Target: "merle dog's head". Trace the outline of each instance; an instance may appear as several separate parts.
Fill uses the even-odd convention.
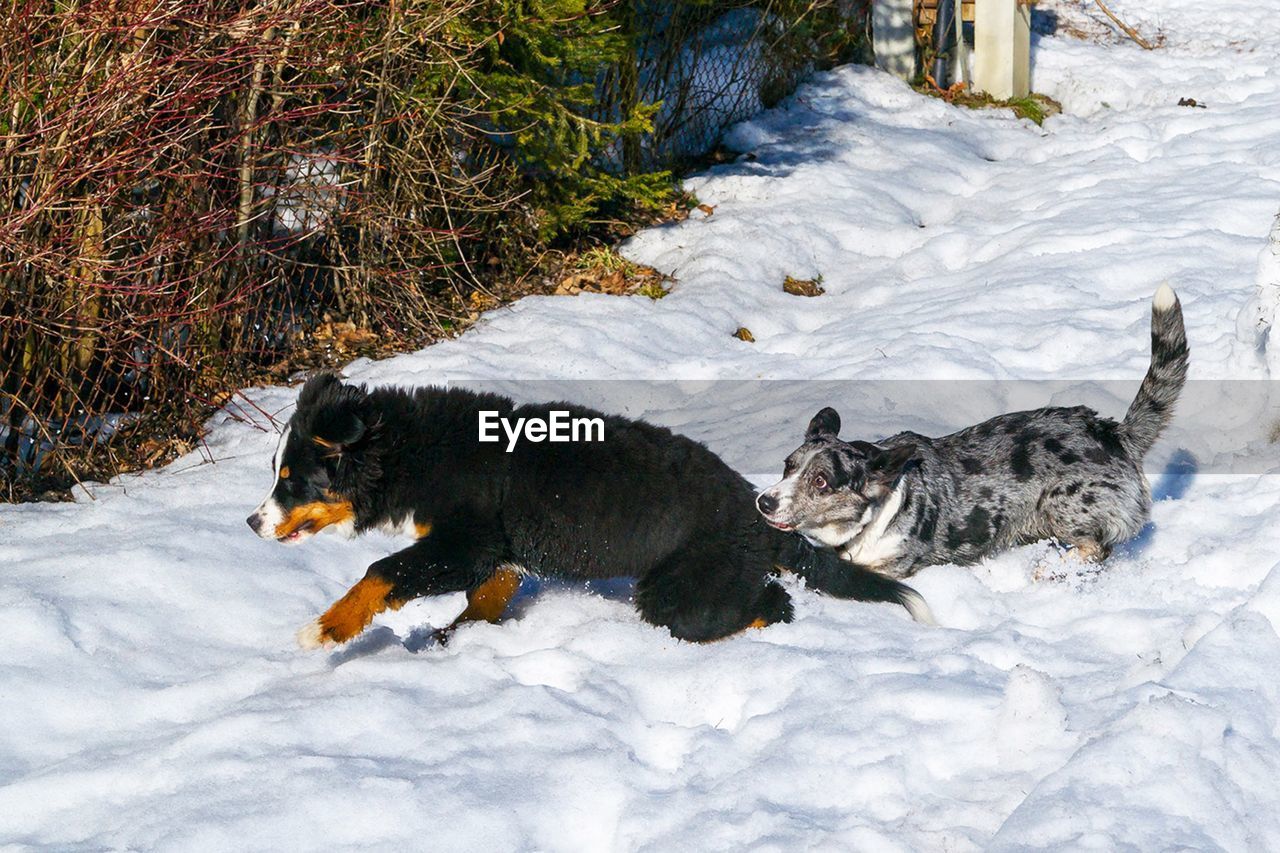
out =
[[[325,528],[353,531],[358,499],[367,489],[369,478],[378,476],[376,456],[369,450],[375,428],[368,394],[362,386],[346,386],[334,375],[325,373],[308,380],[300,394],[296,410],[281,435],[273,462],[275,479],[270,494],[246,521],[260,537],[295,544]]]
[[[799,532],[813,543],[836,547],[851,541],[873,517],[875,509],[890,495],[901,474],[916,452],[914,443],[885,447],[861,441],[846,442],[839,439],[840,419],[836,411],[828,406],[816,414],[809,423],[803,444],[786,458],[782,480],[761,492],[757,498],[757,507],[770,525],[782,530]]]

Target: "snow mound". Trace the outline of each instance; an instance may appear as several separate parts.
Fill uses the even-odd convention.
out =
[[[0,611],[6,630],[0,687],[0,845],[145,849],[290,848],[599,850],[846,849],[1280,848],[1280,698],[1273,674],[1280,666],[1280,470],[1234,475],[1184,470],[1175,489],[1158,488],[1152,527],[1098,571],[1064,563],[1050,546],[1019,548],[974,567],[934,566],[914,578],[941,627],[915,625],[899,608],[826,600],[793,585],[797,620],[707,646],[683,644],[635,617],[625,582],[585,587],[529,581],[507,622],[464,627],[442,648],[429,635],[463,607],[459,597],[408,607],[335,652],[301,653],[292,636],[397,543],[379,534],[352,541],[323,537],[291,550],[254,538],[243,521],[268,485],[275,430],[247,407],[215,416],[206,447],[158,472],[121,478],[72,504],[0,506]],[[739,126],[730,139],[745,155],[689,182],[714,213],[639,233],[624,250],[679,279],[667,299],[533,298],[493,312],[471,333],[411,355],[348,367],[354,380],[414,384],[491,380],[534,395],[582,378],[675,378],[691,396],[702,379],[1139,379],[1148,365],[1148,302],[1162,280],[1176,287],[1185,309],[1195,377],[1265,378],[1266,361],[1234,321],[1251,297],[1280,191],[1280,29],[1251,2],[1116,1],[1116,12],[1167,41],[1160,52],[1045,35],[1036,42],[1036,86],[1068,106],[1041,129],[1004,112],[967,112],[921,96],[876,70],[846,67],[817,77],[786,103]],[[656,385],[625,413],[666,422],[728,456],[756,435],[788,446],[813,412],[738,391],[724,410],[679,410]],[[294,390],[250,390],[253,405],[287,419]],[[821,278],[826,294],[809,300],[782,292],[783,277]],[[897,410],[869,414],[887,424],[914,416],[909,397]],[[731,337],[740,325],[753,331],[754,345]],[[1176,106],[1187,95],[1209,109]]]

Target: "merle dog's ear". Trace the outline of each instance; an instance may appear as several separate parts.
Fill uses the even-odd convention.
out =
[[[913,443],[885,448],[881,448],[869,457],[867,464],[868,471],[874,477],[883,481],[891,481],[896,479],[916,454],[917,446]]]
[[[811,441],[825,437],[837,438],[841,425],[840,418],[835,409],[827,407],[817,413],[811,420],[806,430],[805,441]]]

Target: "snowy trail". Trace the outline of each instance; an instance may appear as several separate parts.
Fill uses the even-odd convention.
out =
[[[242,520],[267,489],[275,432],[220,413],[208,437],[213,466],[192,454],[161,471],[122,478],[72,505],[0,506],[0,619],[7,628],[0,679],[0,845],[193,850],[302,848],[603,850],[1080,848],[1280,849],[1280,687],[1280,477],[1201,472],[1159,493],[1151,531],[1096,574],[1064,566],[1046,545],[1018,549],[973,568],[932,567],[915,578],[944,627],[924,630],[891,608],[831,601],[796,588],[797,621],[705,647],[682,644],[637,620],[620,587],[591,591],[554,585],[520,599],[513,619],[461,629],[447,647],[411,651],[401,640],[416,622],[441,623],[462,607],[457,597],[401,613],[335,655],[296,651],[292,631],[331,603],[395,540],[319,538],[296,550],[256,540]],[[1235,333],[1280,196],[1280,6],[1162,0],[1112,4],[1128,20],[1168,39],[1159,52],[1045,36],[1036,43],[1036,86],[1068,108],[1041,129],[1003,113],[954,110],[868,68],[843,68],[818,77],[780,107],[736,128],[730,142],[751,156],[689,181],[713,215],[640,233],[623,250],[678,277],[668,298],[531,298],[495,312],[461,339],[346,372],[359,382],[503,381],[515,392],[554,398],[583,378],[1138,379],[1147,365],[1147,301],[1161,279],[1175,283],[1186,309],[1194,378],[1266,378],[1265,366]],[[808,386],[797,385],[789,415],[748,388],[723,388],[717,409],[688,412],[658,390],[634,412],[670,423],[725,454],[762,434],[789,449],[811,411]],[[826,294],[813,300],[783,294],[782,278],[822,275]],[[256,404],[287,417],[294,389],[254,390]],[[1041,4],[1074,21],[1085,3]],[[755,345],[730,337],[738,325],[752,329]],[[1209,109],[1175,106],[1192,96]]]

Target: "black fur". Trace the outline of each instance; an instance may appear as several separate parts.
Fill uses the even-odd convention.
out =
[[[356,533],[379,526],[430,525],[430,532],[408,547],[374,563],[368,573],[393,584],[392,600],[477,589],[502,565],[513,564],[535,575],[574,579],[636,577],[635,605],[643,618],[682,639],[708,642],[758,623],[787,622],[793,617],[790,598],[775,578],[779,569],[800,572],[817,588],[838,596],[903,604],[919,598],[908,587],[873,573],[853,570],[830,549],[817,548],[796,535],[771,529],[755,511],[753,487],[703,445],[659,427],[562,403],[516,406],[507,398],[455,389],[363,389],[324,375],[309,381],[302,391],[283,454],[292,473],[332,499],[351,502]],[[478,442],[479,411],[498,411],[503,418],[546,418],[552,409],[605,421],[603,442],[554,443],[522,441],[508,454],[505,442]]]

